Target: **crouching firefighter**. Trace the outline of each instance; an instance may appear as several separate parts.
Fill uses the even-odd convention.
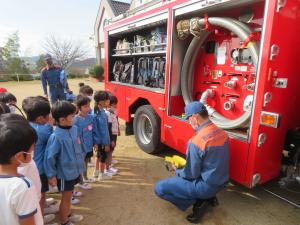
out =
[[[187,216],[187,220],[192,223],[198,223],[208,208],[218,205],[218,201],[216,197],[217,193],[222,190],[228,181],[229,177],[229,140],[226,132],[219,128],[210,121],[208,117],[208,113],[205,106],[199,102],[190,102],[185,108],[185,117],[196,132],[196,133],[190,140],[187,147],[186,166],[182,169],[176,169],[176,176],[156,182],[155,191],[157,196],[170,202],[177,206],[180,210],[184,211],[193,205],[193,213]]]
[[[44,93],[45,97],[48,98],[48,94],[47,85],[49,86],[50,98],[52,104],[59,100],[66,100],[66,95],[65,91],[70,92],[65,71],[60,67],[53,64],[53,61],[51,55],[47,54],[45,56],[45,60],[47,65],[46,67],[42,69],[41,76],[41,80]]]

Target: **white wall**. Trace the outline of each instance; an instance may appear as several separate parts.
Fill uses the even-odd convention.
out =
[[[103,33],[104,27],[104,21],[109,19],[114,16],[112,16],[112,15],[108,13],[108,11],[104,8],[103,18],[100,25],[99,30],[99,42],[102,43],[104,42],[104,31]]]
[[[131,9],[132,9],[146,3],[151,1],[153,0],[132,0],[132,2],[130,8]]]

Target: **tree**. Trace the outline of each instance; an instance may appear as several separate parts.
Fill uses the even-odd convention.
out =
[[[71,40],[67,40],[67,39],[63,40],[59,39],[52,35],[51,35],[47,37],[44,43],[44,49],[45,51],[53,56],[63,68],[67,70],[69,67],[73,62],[86,56],[87,52],[82,44],[78,42],[75,42]]]
[[[30,71],[29,70],[26,66],[25,62],[19,58],[18,57],[14,57],[14,58],[9,59],[6,64],[6,72],[10,74],[29,74]]]
[[[12,58],[18,58],[19,56],[20,49],[19,38],[18,31],[12,33],[8,38],[6,42],[6,43],[3,48],[2,53],[4,60],[8,60]]]
[[[89,70],[90,75],[92,75],[92,77],[96,78],[100,81],[104,80],[103,79],[104,68],[100,65],[96,65],[92,66]]]
[[[38,61],[36,63],[36,71],[39,72],[43,69],[46,65],[44,58],[44,55],[40,55]]]
[[[19,38],[18,31],[16,31],[9,36],[2,50],[4,72],[10,74],[29,74],[29,72],[30,72],[25,63],[19,56],[20,48]]]

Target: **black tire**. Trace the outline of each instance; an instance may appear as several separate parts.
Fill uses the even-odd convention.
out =
[[[162,145],[160,141],[161,120],[157,114],[150,105],[146,105],[139,107],[135,113],[135,115],[133,123],[135,138],[138,145],[144,152],[151,154],[157,153],[162,149]]]

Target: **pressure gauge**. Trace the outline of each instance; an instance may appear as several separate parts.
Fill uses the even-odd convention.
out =
[[[240,55],[239,59],[241,64],[249,64],[247,65],[253,64],[252,58],[250,52],[250,50],[246,48],[244,49],[239,49],[239,54],[240,52],[239,57]]]
[[[253,62],[249,49],[245,48],[241,49],[242,48],[236,48],[231,51],[231,60],[233,64],[249,64],[247,65],[253,64]]]
[[[239,62],[239,50],[237,47],[235,50],[234,48],[231,52],[231,60],[233,64],[238,64]]]

